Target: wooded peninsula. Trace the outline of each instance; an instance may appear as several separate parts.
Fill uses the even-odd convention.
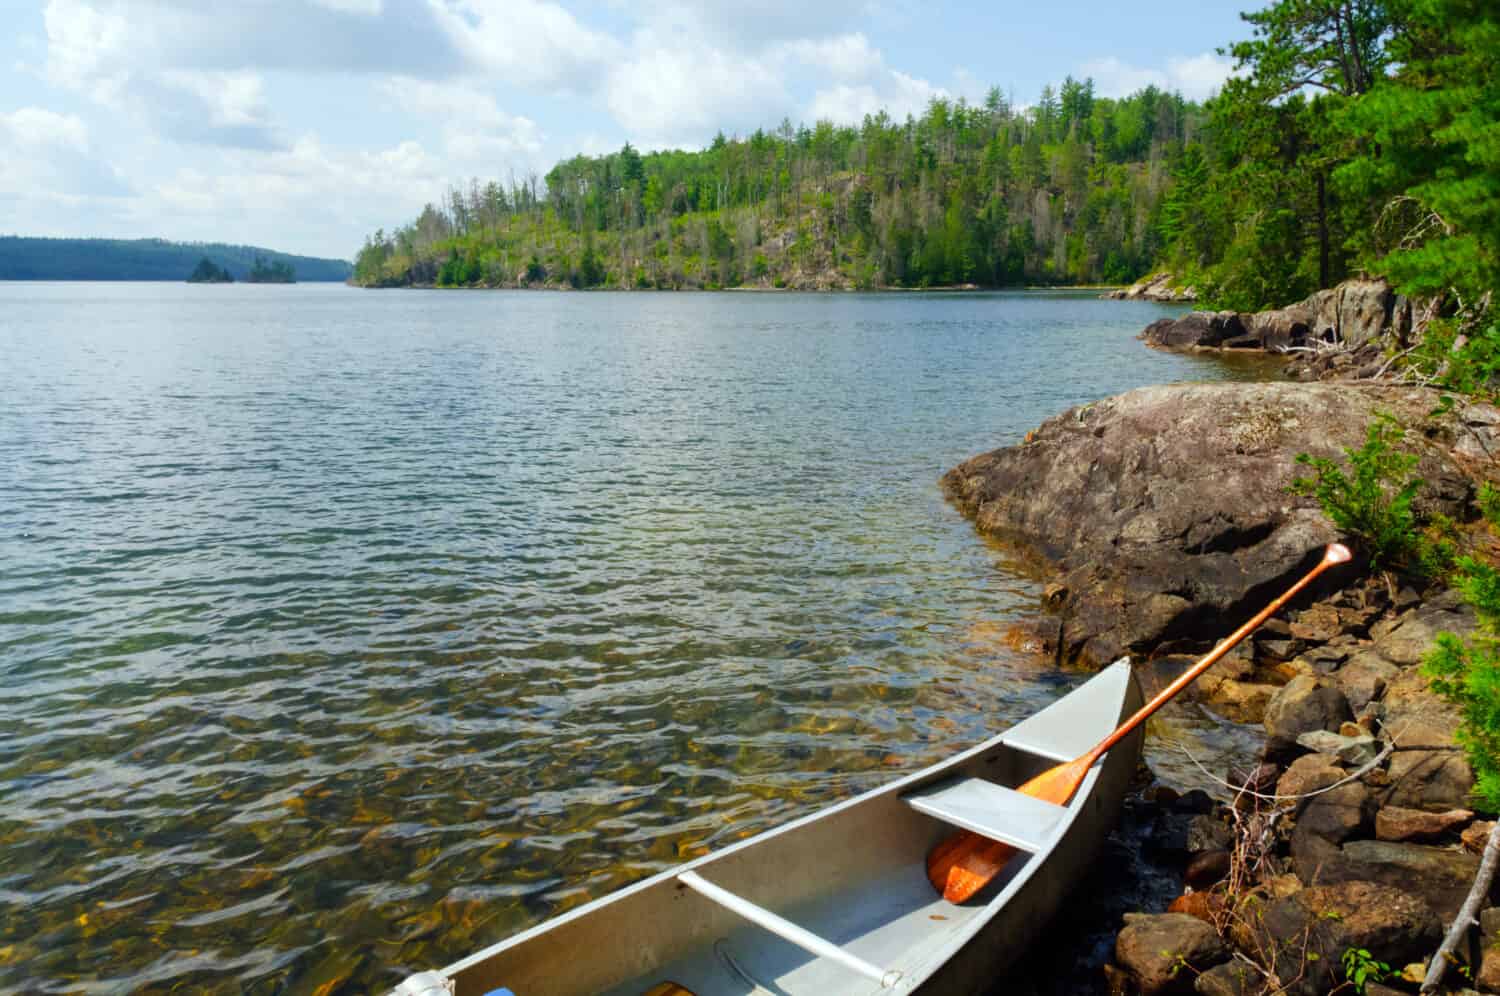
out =
[[[1122,283],[1163,267],[1215,306],[1248,309],[1284,304],[1361,271],[1385,273],[1416,294],[1458,286],[1482,293],[1496,266],[1490,234],[1500,230],[1494,79],[1495,24],[1479,0],[1369,0],[1304,4],[1283,0],[1245,18],[1252,38],[1227,47],[1238,67],[1219,95],[1201,105],[1151,86],[1121,100],[1097,96],[1092,81],[1069,78],[1020,107],[994,87],[981,104],[934,98],[920,117],[867,116],[857,128],[824,121],[716,139],[704,150],[574,156],[546,173],[456,186],[407,226],[372,234],[358,254],[353,280],[361,285],[516,286],[651,288],[783,287],[808,289]]]

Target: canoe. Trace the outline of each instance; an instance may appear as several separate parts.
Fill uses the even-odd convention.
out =
[[[506,988],[517,996],[681,994],[671,982],[695,996],[970,993],[995,989],[1005,967],[1026,949],[1080,878],[1115,819],[1139,757],[1142,731],[1134,731],[1093,767],[1068,805],[1059,806],[1022,795],[1012,789],[1049,766],[1084,755],[1141,705],[1141,694],[1127,661],[1122,659],[1041,711],[994,738],[919,772],[639,882],[550,920],[439,970],[413,974],[393,991],[400,996],[481,996]],[[997,878],[964,904],[952,904],[935,892],[925,873],[925,856],[957,826],[1011,844],[1020,851]]]

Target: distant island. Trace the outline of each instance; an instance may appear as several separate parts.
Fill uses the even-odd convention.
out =
[[[227,279],[218,281],[196,280],[192,282],[344,282],[353,273],[350,263],[344,260],[291,255],[260,247],[212,243],[188,243],[154,239],[131,240],[43,238],[0,236],[0,280],[159,281],[179,282],[197,275],[203,261],[222,271]]]
[[[231,283],[235,280],[228,270],[220,267],[204,256],[187,279],[187,283]]]

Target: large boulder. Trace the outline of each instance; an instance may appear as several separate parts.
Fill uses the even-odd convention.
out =
[[[1139,337],[1150,345],[1174,349],[1191,348],[1216,348],[1231,340],[1241,339],[1248,334],[1239,314],[1231,311],[1211,312],[1194,311],[1179,319],[1161,319],[1148,326]]]
[[[1421,898],[1390,886],[1366,881],[1351,881],[1332,885],[1312,887],[1273,902],[1255,914],[1237,918],[1230,931],[1234,942],[1245,951],[1261,953],[1275,974],[1289,986],[1288,992],[1322,995],[1342,981],[1341,957],[1346,949],[1367,949],[1375,958],[1398,966],[1428,955],[1441,937],[1441,926],[1433,911]]]
[[[1199,919],[1182,913],[1134,916],[1116,938],[1115,959],[1135,980],[1143,996],[1192,992],[1194,975],[1229,958],[1229,950],[1211,926]]]
[[[1313,315],[1313,335],[1357,347],[1380,339],[1392,330],[1392,320],[1396,296],[1385,280],[1356,278],[1344,281],[1332,288],[1316,292],[1299,305]]]
[[[1463,902],[1477,873],[1480,859],[1463,851],[1428,845],[1370,840],[1352,840],[1343,845],[1337,858],[1326,861],[1318,871],[1317,881],[1324,884],[1355,881],[1378,882],[1420,897],[1446,922],[1450,922]]]
[[[1289,482],[1303,471],[1294,461],[1299,451],[1340,459],[1344,447],[1360,447],[1375,409],[1386,410],[1421,430],[1407,437],[1423,453],[1419,471],[1428,482],[1455,481],[1446,510],[1459,515],[1470,496],[1466,479],[1447,454],[1453,428],[1432,413],[1440,399],[1434,390],[1371,385],[1262,383],[1258,384],[1190,384],[1149,387],[1074,409],[1046,422],[1021,443],[971,458],[942,477],[944,491],[984,532],[1008,539],[1051,561],[1064,573],[1056,606],[1062,626],[1047,637],[1062,658],[1100,664],[1178,637],[1209,645],[1311,567],[1336,531],[1312,500],[1289,494]]]
[[[1469,803],[1474,784],[1473,771],[1461,749],[1454,743],[1453,734],[1462,721],[1461,711],[1429,689],[1426,678],[1419,669],[1413,668],[1401,672],[1389,681],[1382,702],[1384,710],[1383,725],[1398,748],[1390,758],[1388,785],[1381,800],[1384,805],[1426,809],[1463,808]]]

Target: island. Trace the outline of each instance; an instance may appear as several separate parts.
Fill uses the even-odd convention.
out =
[[[190,283],[233,283],[234,279],[231,273],[226,269],[216,264],[207,257],[203,257],[186,280]]]

